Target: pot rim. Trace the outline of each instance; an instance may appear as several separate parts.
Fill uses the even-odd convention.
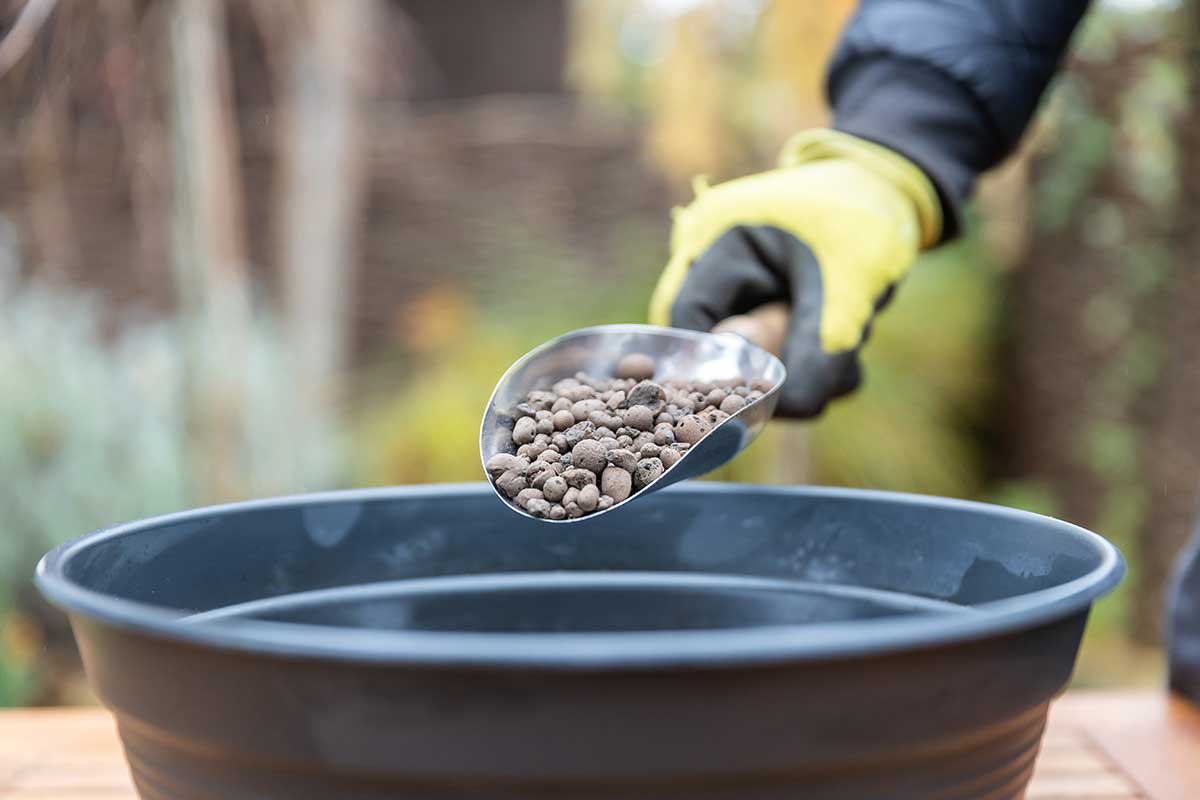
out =
[[[204,647],[270,657],[404,666],[576,670],[612,669],[715,668],[793,664],[872,656],[959,644],[1041,626],[1087,611],[1094,600],[1114,589],[1125,573],[1124,561],[1117,548],[1101,536],[1067,522],[1026,511],[972,501],[886,491],[807,486],[801,487],[696,482],[670,487],[663,492],[712,494],[754,492],[805,498],[897,503],[929,509],[950,508],[1059,531],[1093,549],[1099,563],[1084,575],[1060,585],[1012,597],[970,606],[975,613],[910,617],[900,616],[856,621],[739,629],[579,633],[462,633],[431,631],[384,631],[256,620],[185,621],[186,612],[113,596],[83,586],[67,577],[67,568],[73,557],[104,541],[162,526],[232,514],[315,503],[379,501],[492,494],[490,484],[439,484],[301,494],[194,509],[101,529],[65,543],[46,554],[37,565],[35,581],[42,594],[72,616],[138,634]]]

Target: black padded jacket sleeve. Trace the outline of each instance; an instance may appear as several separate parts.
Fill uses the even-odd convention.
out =
[[[888,146],[921,166],[937,186],[947,216],[946,238],[957,233],[963,203],[969,198],[977,176],[1010,155],[1025,130],[1049,81],[1055,74],[1075,28],[1088,7],[1088,0],[863,0],[844,33],[830,65],[827,88],[834,113],[834,128]]]

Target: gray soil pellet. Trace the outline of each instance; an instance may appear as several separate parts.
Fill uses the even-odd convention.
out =
[[[687,397],[679,395],[674,395],[666,405],[665,410],[673,415],[681,413],[687,409],[692,407],[691,401]]]
[[[646,431],[653,428],[654,415],[648,407],[641,405],[631,407],[624,412],[624,422],[627,427],[642,431]]]
[[[629,497],[632,490],[632,476],[630,472],[617,466],[609,466],[603,472],[601,478],[601,490],[604,495],[612,497],[617,503]]]
[[[578,402],[595,397],[595,391],[591,387],[580,384],[566,391],[563,395],[573,402]]]
[[[773,387],[765,381],[724,380],[704,383],[673,377],[655,381],[655,361],[644,354],[631,354],[621,359],[615,378],[600,378],[582,373],[555,382],[550,391],[533,391],[500,421],[513,441],[509,451],[490,457],[484,468],[501,493],[533,516],[558,520],[572,519],[612,507],[658,480],[687,450],[728,417],[758,399]]]
[[[672,423],[659,423],[654,430],[654,443],[660,446],[666,446],[674,443],[675,437]]]
[[[746,402],[744,398],[737,394],[730,394],[720,403],[719,408],[722,412],[732,415],[743,408]]]
[[[546,499],[556,503],[562,500],[566,494],[569,488],[564,478],[560,476],[555,476],[546,480],[542,488],[542,493]]]
[[[596,480],[596,474],[590,470],[578,468],[571,468],[564,472],[563,476],[569,486],[582,490],[585,486],[594,484]]]
[[[520,445],[531,443],[536,435],[536,422],[530,417],[522,417],[515,423],[512,436],[514,442]]]
[[[640,448],[639,452],[640,458],[657,458],[660,454],[662,447],[653,443],[646,443]]]
[[[606,410],[592,412],[588,419],[596,425],[597,429],[603,428],[607,430],[611,433],[616,428],[621,426],[622,419],[612,415]]]
[[[594,484],[590,484],[580,489],[579,496],[577,500],[578,506],[586,513],[596,510],[599,501],[600,493],[599,489]]]
[[[571,411],[576,421],[579,422],[589,419],[589,415],[594,411],[604,408],[604,403],[596,398],[577,401],[572,406]]]
[[[520,491],[514,501],[522,508],[528,509],[528,504],[532,499],[543,499],[543,493],[537,489],[531,488],[527,488]]]
[[[713,427],[719,424],[729,417],[730,415],[718,409],[711,409],[706,415],[705,417]]]
[[[519,493],[527,487],[527,482],[525,477],[519,474],[514,470],[508,470],[496,480],[497,487],[506,495],[510,498],[516,498]]]
[[[654,438],[653,434],[649,432],[643,432],[633,440],[632,449],[636,452],[640,452],[640,450],[648,444],[653,444]]]
[[[581,441],[572,449],[572,462],[575,467],[588,470],[598,474],[607,466],[606,451],[603,445],[598,441],[589,439]]]
[[[634,476],[634,485],[639,489],[644,488],[655,481],[661,476],[665,469],[662,461],[656,457],[646,458],[639,461]]]
[[[652,414],[656,414],[665,406],[665,394],[661,386],[650,381],[644,380],[635,385],[627,394],[624,405],[627,409],[637,406],[646,406]]]
[[[645,354],[639,353],[630,353],[621,358],[614,369],[614,375],[620,379],[643,380],[654,376],[656,367],[653,358]]]
[[[607,458],[609,464],[631,473],[636,469],[637,459],[634,453],[627,449],[620,448],[607,452]]]
[[[488,474],[495,478],[514,467],[518,457],[515,455],[507,453],[498,453],[491,457],[486,463],[485,468]]]
[[[700,416],[693,414],[684,417],[675,425],[674,432],[676,441],[693,444],[705,436],[711,429],[710,423]]]
[[[586,438],[590,438],[593,434],[596,426],[589,421],[585,420],[574,425],[563,432],[567,445],[571,447]]]
[[[535,410],[549,409],[557,398],[553,392],[539,391],[532,391],[528,397],[528,404]]]

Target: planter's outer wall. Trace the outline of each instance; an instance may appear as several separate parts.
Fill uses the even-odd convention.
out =
[[[872,798],[1017,799],[1029,779],[1049,702],[1069,680],[1091,599],[1117,581],[1121,564],[1098,538],[1051,520],[975,505],[882,494],[814,490],[696,487],[669,490],[645,501],[651,513],[683,521],[673,530],[627,522],[557,543],[502,508],[482,485],[465,490],[335,495],[210,512],[96,536],[50,556],[38,576],[44,592],[68,608],[91,683],[116,716],[138,789],[146,799],[245,800],[532,798],[754,800]],[[348,577],[452,573],[465,565],[509,571],[550,567],[735,572],[809,579],[852,552],[860,558],[838,576],[880,588],[917,590],[918,562],[959,572],[926,576],[925,595],[978,606],[953,628],[906,642],[900,635],[913,620],[814,627],[811,641],[794,629],[763,641],[718,633],[682,656],[644,648],[641,656],[623,661],[619,650],[589,657],[494,654],[488,647],[521,648],[519,634],[437,658],[436,646],[411,659],[400,642],[379,637],[378,652],[337,655],[284,638],[256,648],[253,624],[234,637],[159,612],[140,621],[141,602],[156,595],[196,612],[243,600],[271,558],[286,566],[281,583],[294,590],[299,574],[326,586],[339,568]],[[886,641],[879,647],[840,646],[836,627]],[[739,541],[733,520],[765,519]],[[385,540],[392,549],[391,574],[380,566],[378,549]],[[226,583],[199,557],[223,558]],[[330,525],[354,518],[333,547]],[[89,593],[98,585],[119,604],[109,607]],[[1044,602],[1023,606],[1022,585]],[[945,551],[976,554],[955,562]],[[354,566],[353,549],[371,562]],[[325,522],[313,528],[313,507]]]

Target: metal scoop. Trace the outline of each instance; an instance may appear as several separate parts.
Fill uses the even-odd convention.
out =
[[[553,339],[524,355],[501,377],[484,412],[480,436],[480,452],[483,465],[495,454],[516,452],[512,440],[513,410],[531,391],[548,389],[553,383],[581,372],[597,376],[611,376],[619,359],[631,353],[643,353],[655,359],[657,381],[673,377],[703,382],[764,379],[772,386],[763,396],[719,423],[653,483],[607,509],[574,519],[540,521],[559,523],[575,522],[605,514],[676,482],[712,472],[734,458],[754,440],[773,413],[787,371],[777,356],[789,321],[786,304],[768,304],[748,314],[724,320],[710,333],[645,325],[607,325],[576,330]],[[493,482],[492,487],[505,505],[520,514],[533,517],[504,496]]]

